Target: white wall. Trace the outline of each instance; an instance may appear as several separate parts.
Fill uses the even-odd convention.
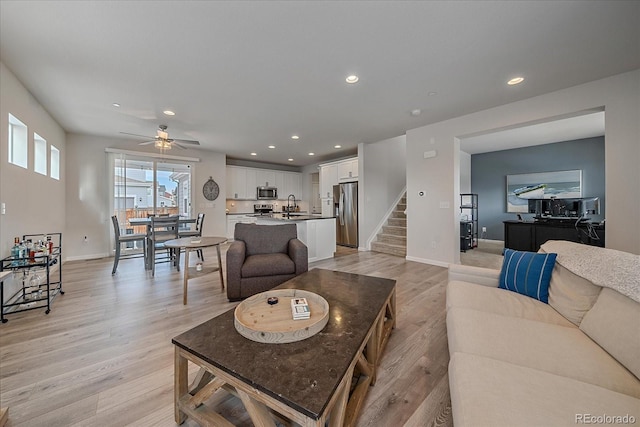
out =
[[[369,241],[376,235],[390,208],[395,207],[395,202],[403,191],[406,185],[406,136],[402,135],[397,137],[373,143],[359,145],[359,237],[359,247],[370,251]]]
[[[630,72],[460,117],[407,131],[408,238],[407,247],[408,259],[440,265],[459,262],[459,228],[457,222],[459,208],[460,178],[460,166],[459,137],[467,135],[550,118],[585,110],[605,107],[605,163],[607,228],[606,233],[606,247],[640,254],[640,237],[636,222],[640,215],[640,136],[640,69]],[[423,151],[436,150],[438,154],[435,158],[423,159]],[[426,196],[417,196],[418,190],[425,190]]]
[[[15,237],[20,237],[25,234],[65,232],[65,186],[66,178],[65,169],[66,143],[64,131],[50,115],[26,89],[9,69],[0,62],[0,202],[5,203],[6,215],[0,215],[0,258],[8,256]],[[28,170],[8,163],[8,116],[9,112],[28,126]],[[34,172],[34,150],[33,135],[34,131],[47,141],[47,170],[49,170],[50,148],[51,143],[60,150],[60,179],[56,180]],[[15,291],[15,286],[6,280],[5,285],[5,299]],[[65,241],[66,236],[63,235],[63,250]]]
[[[135,142],[112,138],[75,134],[69,134],[67,140],[67,225],[67,243],[66,258],[71,259],[86,259],[106,256],[111,254],[110,238],[113,233],[109,208],[109,174],[106,148],[115,148],[132,151],[158,153],[154,148],[140,147]],[[203,235],[226,236],[225,200],[226,196],[226,166],[225,155],[208,151],[193,149],[188,149],[170,153],[174,155],[201,159],[194,167],[192,213],[205,212],[205,218]],[[202,187],[210,175],[218,183],[220,190],[219,198],[213,202],[206,200],[202,194]],[[88,242],[84,243],[84,236],[88,236]]]

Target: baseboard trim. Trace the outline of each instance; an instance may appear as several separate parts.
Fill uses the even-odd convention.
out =
[[[409,261],[419,262],[420,263],[433,265],[448,268],[450,264],[450,263],[434,260],[415,257],[410,256],[406,256],[405,259]]]
[[[65,262],[70,261],[78,261],[89,260],[105,258],[112,256],[111,254],[107,253],[104,253],[100,254],[90,254],[86,255],[74,256],[66,257],[64,260]]]
[[[499,244],[504,244],[504,242],[503,240],[499,240],[487,239],[479,238],[478,240],[479,242],[483,242]]]

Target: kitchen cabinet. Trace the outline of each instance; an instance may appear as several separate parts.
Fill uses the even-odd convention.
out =
[[[350,182],[357,181],[358,177],[358,158],[354,159],[338,162],[338,167],[337,171],[338,175],[338,182]]]
[[[246,168],[239,167],[227,166],[226,171],[227,171],[226,176],[227,185],[226,186],[226,193],[227,199],[246,199],[247,197],[246,191],[247,183],[247,177]]]
[[[320,193],[321,199],[329,198],[333,198],[333,186],[338,184],[338,165],[335,163],[331,164],[323,165],[320,166]]]
[[[302,195],[302,173],[253,168],[237,166],[227,166],[227,199],[244,200],[257,200],[256,190],[258,186],[263,186],[276,187],[278,190],[278,200],[286,200],[289,194],[294,194],[299,201]]]
[[[327,164],[320,165],[320,198],[333,198],[333,186],[345,182],[354,182],[358,181],[358,158],[354,158],[350,159],[344,160]]]
[[[254,169],[256,172],[257,182],[257,186],[276,187],[276,172],[272,170]]]
[[[301,200],[302,196],[302,176],[300,173],[290,172],[283,172],[283,179],[284,183],[282,193],[279,189],[279,199],[286,200],[289,195],[292,194],[296,196],[296,200]]]
[[[257,170],[250,168],[246,168],[246,180],[245,199],[253,200],[257,199],[257,188],[258,184],[257,177]]]
[[[285,223],[292,222],[296,224],[297,234],[298,239],[306,245],[308,250],[308,262],[313,262],[333,257],[336,249],[336,223],[334,218],[325,218],[296,220],[293,217],[290,219],[259,217],[257,221],[258,225],[277,225]]]
[[[281,199],[285,196],[286,189],[285,188],[285,172],[279,171],[275,171],[275,186],[278,190],[278,198]]]
[[[227,199],[246,200],[252,200],[256,199],[257,177],[256,170],[249,168],[231,166],[227,166]]]
[[[235,224],[240,223],[256,223],[257,217],[244,214],[227,214],[227,222],[226,237],[231,240],[234,238]]]
[[[335,216],[333,198],[322,198],[321,201],[321,213],[323,217],[331,217]]]

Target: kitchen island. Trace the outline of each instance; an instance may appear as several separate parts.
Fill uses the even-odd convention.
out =
[[[285,214],[275,213],[270,215],[260,215],[256,216],[256,223],[260,225],[274,225],[292,222],[296,223],[298,239],[302,241],[308,248],[308,261],[313,262],[333,257],[336,249],[336,224],[335,217],[326,217],[292,213],[289,217]]]

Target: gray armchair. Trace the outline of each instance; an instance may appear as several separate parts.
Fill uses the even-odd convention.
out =
[[[306,245],[297,239],[297,230],[295,224],[270,225],[261,225],[237,223],[234,232],[234,239],[229,248],[226,256],[227,272],[227,296],[230,301],[236,301],[270,289],[308,270],[308,251]]]

